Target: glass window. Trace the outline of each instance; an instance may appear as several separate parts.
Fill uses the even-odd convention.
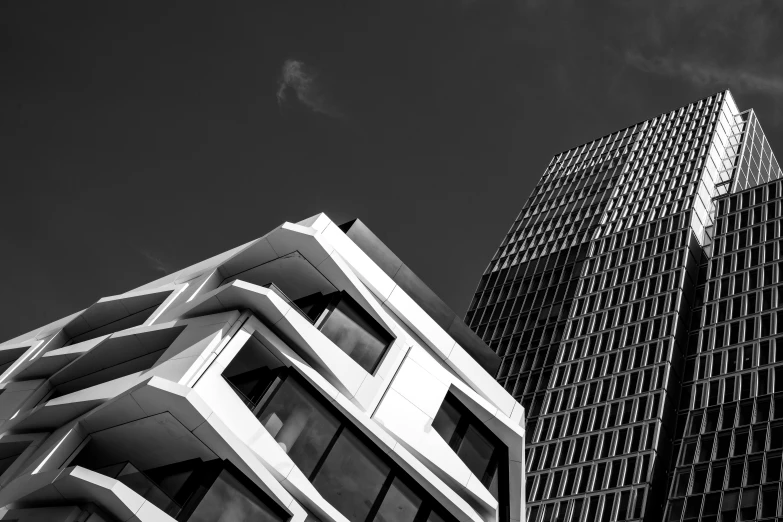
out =
[[[741,514],[740,520],[747,521],[755,520],[758,504],[758,488],[747,488],[742,491]]]
[[[767,458],[765,478],[765,482],[774,482],[780,480],[781,457],[779,454],[774,456],[768,456]]]
[[[348,430],[343,430],[312,481],[314,486],[323,496],[330,503],[352,522],[360,522],[366,519],[374,502],[390,472],[390,467]]]
[[[375,371],[387,348],[393,340],[392,336],[384,329],[365,311],[345,293],[341,292],[338,297],[334,298],[331,311],[320,321],[319,328],[322,333],[367,371],[371,373]]]
[[[492,458],[495,449],[493,444],[480,434],[474,426],[468,426],[464,437],[458,451],[458,455],[473,473],[478,477],[483,477],[486,472]]]
[[[413,522],[417,514],[422,503],[421,498],[416,494],[398,478],[395,478],[385,496],[376,515],[374,520],[378,522]]]
[[[725,463],[718,463],[712,465],[712,471],[710,483],[710,491],[719,491],[723,489],[723,485],[725,473]]]
[[[257,416],[266,429],[286,452],[324,498],[352,522],[378,521],[399,522],[412,522],[415,518],[420,521],[429,513],[434,522],[452,522],[447,513],[434,514],[430,511],[438,506],[425,492],[418,493],[413,490],[416,486],[409,483],[404,472],[387,459],[378,448],[364,440],[330,405],[311,392],[306,381],[290,370],[279,369],[259,405]],[[465,452],[475,459],[481,456],[485,450],[480,444],[482,440],[467,432],[461,436],[466,439]],[[456,433],[454,425],[465,416],[448,410],[438,417],[441,428]]]
[[[503,459],[505,446],[470,413],[452,394],[448,394],[444,400],[433,422],[433,427],[457,454],[475,476],[480,479],[497,500],[498,484],[498,465]]]
[[[274,509],[243,485],[239,480],[226,470],[223,470],[203,497],[187,520],[191,522],[268,522],[281,522],[289,518],[281,513],[281,509]]]
[[[739,495],[738,491],[732,491],[724,494],[721,509],[722,516],[721,520],[728,521],[732,521],[736,519],[736,513],[738,505]]]
[[[441,406],[433,421],[433,427],[441,436],[447,442],[451,440],[455,432],[461,416],[461,412],[454,406],[451,401],[444,401]],[[541,437],[545,439],[547,430],[542,429]],[[542,419],[542,423],[550,419]]]
[[[339,428],[341,423],[292,378],[286,378],[278,387],[268,402],[257,415],[262,424],[305,475],[309,477]]]
[[[777,486],[767,486],[762,489],[762,497],[761,516],[765,518],[768,517],[774,517],[777,511],[778,495],[778,490]]]

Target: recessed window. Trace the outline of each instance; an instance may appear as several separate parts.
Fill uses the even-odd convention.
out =
[[[314,323],[321,332],[369,373],[374,372],[390,344],[394,341],[394,337],[384,328],[346,292],[337,292],[325,296],[319,293],[299,299],[295,303]]]
[[[213,460],[205,462],[198,458],[143,470],[128,461],[94,469],[98,473],[116,479],[172,517],[183,522],[210,522],[223,519],[224,513],[232,520],[242,521],[249,520],[261,522],[283,522],[290,519],[290,514],[259,488],[229,461]],[[92,469],[101,452],[91,447],[92,440],[73,461],[71,465],[79,465]]]
[[[499,483],[502,479],[505,483],[507,471],[501,464],[507,462],[507,448],[463,405],[452,394],[448,394],[445,399],[433,422],[433,427],[450,446],[471,471],[479,479],[495,498],[499,499],[499,492],[504,490]]]

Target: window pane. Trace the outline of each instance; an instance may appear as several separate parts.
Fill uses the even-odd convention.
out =
[[[723,489],[723,485],[725,473],[725,464],[713,464],[712,471],[710,486],[710,491],[717,491]]]
[[[188,519],[189,522],[280,522],[285,519],[281,517],[224,469],[215,481],[200,502],[193,513]]]
[[[778,489],[776,485],[771,487],[765,487],[762,491],[763,498],[762,499],[762,510],[761,517],[771,517],[776,515],[778,498]]]
[[[482,480],[487,468],[494,449],[494,446],[477,431],[473,426],[469,426],[466,432],[459,449],[458,454],[463,461],[476,477]]]
[[[286,378],[271,400],[258,415],[263,425],[305,475],[309,477],[339,427],[339,421],[325,410],[323,406],[317,401],[292,378]]]
[[[432,424],[437,433],[449,444],[457,425],[461,417],[460,413],[450,402],[447,397],[442,404]]]
[[[775,456],[771,456],[767,458],[765,482],[771,482],[778,481],[780,477],[781,458],[780,455]]]
[[[427,520],[427,522],[445,522],[444,518],[442,517],[437,513],[433,510],[429,513]],[[533,518],[530,519],[533,520]]]
[[[738,491],[733,491],[725,493],[723,499],[721,507],[722,519],[720,520],[727,522],[735,520],[739,494]]]
[[[390,471],[389,467],[354,435],[347,430],[343,430],[334,445],[312,483],[322,496],[352,522],[361,522],[365,520],[382,486]]]
[[[416,515],[422,502],[421,499],[397,478],[395,478],[382,502],[377,514],[375,520],[379,522],[413,522]]]
[[[756,518],[756,514],[758,503],[758,488],[748,488],[743,490],[742,496],[741,513],[741,520],[746,521],[754,520]]]
[[[321,332],[368,372],[372,372],[381,358],[387,346],[392,340],[377,326],[372,324],[354,309],[355,305],[346,298],[342,298],[320,327]]]

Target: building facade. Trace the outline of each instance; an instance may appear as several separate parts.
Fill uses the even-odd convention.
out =
[[[259,239],[124,294],[104,298],[82,311],[0,345],[0,520],[23,522],[178,521],[203,522],[287,521],[360,522],[499,522],[524,520],[524,409],[492,378],[498,364],[493,353],[358,220],[339,227],[322,214],[296,224],[286,223]]]
[[[700,354],[727,345],[744,354],[746,344],[754,364],[772,364],[771,342],[747,335],[747,328],[764,337],[772,334],[771,317],[758,311],[774,294],[772,275],[732,276],[749,296],[737,309],[716,298],[713,265],[725,257],[727,230],[742,238],[734,249],[756,248],[756,254],[732,253],[720,268],[738,270],[737,257],[744,263],[772,262],[778,254],[774,242],[776,229],[758,223],[780,195],[775,181],[782,174],[752,110],[741,112],[727,90],[554,156],[481,278],[464,321],[503,359],[496,379],[527,408],[527,479],[528,521],[658,520],[715,520],[716,508],[730,521],[731,504],[750,505],[764,496],[763,515],[777,516],[777,482],[740,493],[732,474],[717,490],[704,490],[703,478],[709,457],[694,457],[695,446],[710,444],[699,430],[712,429],[716,411],[730,412],[764,394],[761,410],[779,388],[776,371],[739,371],[747,366],[726,365],[726,356]],[[721,386],[736,386],[737,392],[726,395],[705,370],[708,358],[724,373],[739,374],[722,380]],[[719,323],[760,313],[759,318],[727,326]],[[762,210],[735,211],[751,200]],[[777,443],[764,443],[756,451],[778,451]],[[709,335],[728,337],[717,346]],[[774,417],[755,417],[761,425]],[[701,495],[713,491],[703,505]]]

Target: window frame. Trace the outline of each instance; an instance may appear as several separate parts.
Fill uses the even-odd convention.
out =
[[[344,302],[366,322],[375,326],[377,331],[386,337],[378,340],[386,343],[380,355],[370,368],[366,368],[357,361],[351,358],[358,365],[369,374],[374,375],[384,360],[392,344],[396,341],[396,337],[385,325],[366,310],[366,309],[344,289],[324,295],[312,294],[301,298],[294,302],[299,308],[315,301],[314,309],[318,312],[311,315],[311,311],[304,313],[312,322],[313,326],[320,332],[340,303]],[[368,332],[375,337],[376,332]]]
[[[449,391],[444,398],[438,410],[439,414],[445,402],[460,413],[460,418],[449,440],[444,440],[460,459],[459,452],[460,446],[469,429],[472,428],[491,443],[494,447],[492,455],[488,461],[487,468],[482,477],[476,477],[489,490],[494,474],[497,473],[499,516],[501,522],[509,519],[510,510],[509,503],[509,472],[508,465],[509,459],[507,446],[490,430],[476,416],[455,394]],[[506,466],[500,465],[505,462]]]

